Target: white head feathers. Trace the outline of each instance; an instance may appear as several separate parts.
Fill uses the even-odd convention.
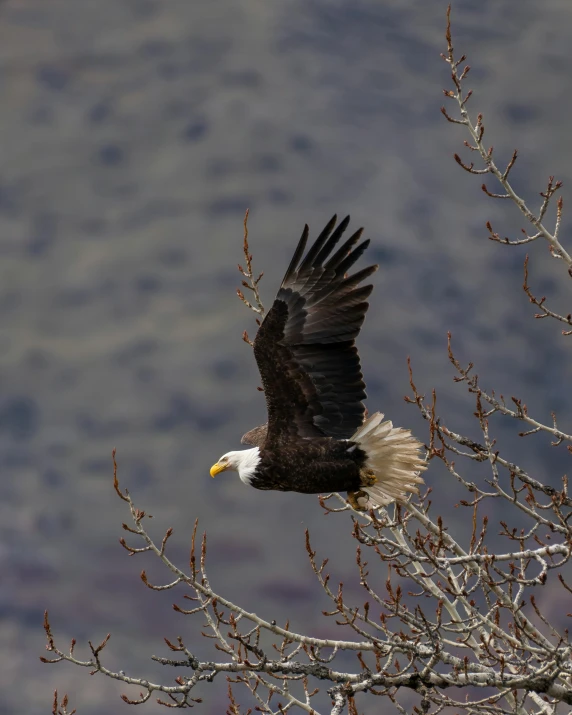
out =
[[[254,476],[255,471],[260,461],[260,451],[257,446],[251,449],[235,451],[231,451],[222,456],[211,469],[210,473],[213,477],[220,472],[228,470],[233,470],[238,471],[240,479],[246,484],[250,485]]]

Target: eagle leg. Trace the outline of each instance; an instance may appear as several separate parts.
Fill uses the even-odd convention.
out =
[[[368,495],[364,492],[360,490],[356,491],[357,492],[349,491],[347,493],[347,500],[350,505],[354,510],[359,511],[367,511],[366,507],[360,504],[358,500],[362,498],[368,499]]]
[[[366,486],[370,487],[375,485],[377,482],[377,478],[372,470],[366,469],[362,469],[360,472],[361,486]]]

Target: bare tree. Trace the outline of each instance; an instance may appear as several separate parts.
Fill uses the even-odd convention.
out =
[[[120,488],[114,452],[114,489],[130,511],[129,540],[121,543],[130,554],[150,553],[163,563],[169,578],[162,584],[151,583],[143,570],[140,578],[152,590],[181,589],[187,607],[175,606],[179,613],[204,620],[216,657],[208,661],[198,659],[190,642],[164,640],[172,655],[151,657],[180,674],[170,683],[155,683],[106,668],[103,655],[109,636],[97,647],[90,642],[91,658],[82,661],[74,654],[74,640],[68,650],[56,644],[47,615],[44,624],[52,663],[65,661],[134,686],[136,692],[122,697],[129,704],[145,703],[153,697],[166,707],[185,708],[199,703],[199,685],[213,681],[228,688],[229,714],[245,713],[239,702],[269,715],[299,710],[318,715],[317,692],[325,689],[331,699],[330,715],[357,714],[363,697],[385,697],[379,704],[405,714],[402,693],[414,693],[416,713],[438,713],[449,707],[468,713],[549,715],[569,711],[572,704],[572,648],[562,615],[542,612],[535,592],[548,586],[572,593],[562,573],[572,550],[571,505],[566,477],[558,487],[545,483],[522,466],[511,462],[496,447],[490,418],[515,420],[522,436],[545,432],[554,447],[564,446],[572,453],[572,436],[560,430],[555,414],[548,425],[535,418],[518,398],[507,399],[483,388],[471,364],[464,366],[456,359],[450,340],[448,355],[457,381],[474,396],[478,441],[452,430],[437,412],[435,391],[428,402],[416,386],[410,366],[411,404],[415,405],[428,423],[427,460],[441,460],[451,478],[468,492],[460,507],[468,512],[470,535],[466,541],[453,535],[431,502],[431,490],[406,505],[367,514],[356,512],[338,493],[319,499],[327,512],[353,521],[357,571],[366,602],[354,603],[345,595],[343,586],[331,584],[326,560],[319,559],[306,532],[306,550],[318,583],[333,604],[325,616],[336,619],[340,638],[325,639],[294,631],[256,614],[253,607],[236,605],[212,587],[207,574],[207,537],[193,530],[190,564],[182,568],[168,557],[169,529],[160,543],[148,535],[145,512],[138,509],[129,493]],[[448,10],[445,59],[451,74],[452,88],[444,91],[455,110],[442,109],[446,118],[466,133],[465,145],[477,159],[469,164],[455,154],[456,163],[472,174],[496,180],[500,194],[483,183],[481,188],[488,196],[514,203],[533,229],[519,239],[501,238],[488,222],[489,239],[512,247],[545,240],[554,258],[572,275],[572,258],[559,240],[563,203],[557,198],[553,231],[545,225],[553,197],[561,187],[551,176],[535,210],[514,191],[509,178],[517,160],[516,150],[507,166],[499,168],[492,148],[484,147],[484,116],[471,117],[468,106],[472,91],[463,89],[469,70],[464,57],[455,58]],[[243,287],[253,295],[250,303],[240,290],[239,297],[262,318],[264,311],[252,265],[245,217]],[[563,336],[572,335],[572,316],[559,314],[533,293],[528,281],[528,257],[524,263],[524,292],[539,311],[536,318],[550,318],[564,325]],[[500,522],[503,549],[484,514],[490,502],[500,501],[507,518]],[[482,463],[489,472],[478,484],[467,479],[460,464]]]

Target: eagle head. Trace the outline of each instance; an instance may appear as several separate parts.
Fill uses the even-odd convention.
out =
[[[259,448],[256,447],[252,449],[236,451],[232,451],[225,454],[211,467],[210,472],[211,477],[215,477],[218,473],[228,470],[237,470],[242,481],[249,484],[253,475],[260,460],[259,452]]]

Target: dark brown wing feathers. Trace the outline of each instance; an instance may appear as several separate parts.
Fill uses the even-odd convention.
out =
[[[372,289],[372,285],[360,286],[378,267],[373,265],[350,276],[345,275],[368,246],[369,240],[357,245],[363,229],[356,232],[331,256],[349,223],[349,216],[337,225],[335,215],[304,256],[309,230],[306,226],[273,305],[262,324],[254,341],[254,352],[261,375],[268,407],[268,445],[284,443],[295,437],[329,436],[348,439],[363,421],[365,390],[358,353],[354,343],[363,323],[368,306],[367,299]]]

